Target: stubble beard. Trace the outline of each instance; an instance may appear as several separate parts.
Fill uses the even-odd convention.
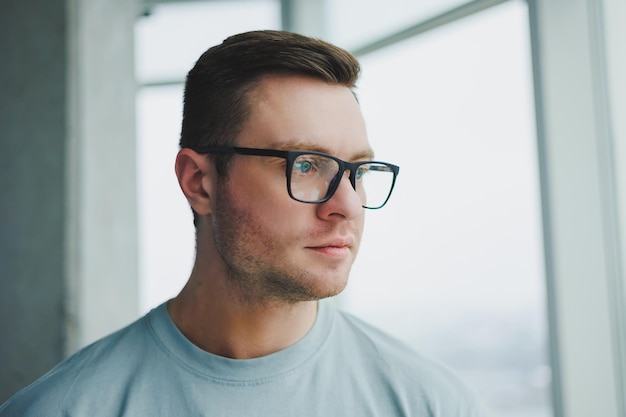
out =
[[[271,229],[271,225],[267,225],[252,212],[235,204],[227,187],[222,186],[213,214],[213,229],[217,251],[227,267],[229,284],[233,289],[234,296],[249,304],[267,305],[278,302],[293,304],[304,301],[318,300],[336,295],[344,289],[347,282],[347,271],[345,278],[336,285],[323,287],[316,286],[316,277],[309,271],[298,268],[289,262],[279,262],[278,253],[283,252],[285,245],[296,244],[296,242],[280,242]]]

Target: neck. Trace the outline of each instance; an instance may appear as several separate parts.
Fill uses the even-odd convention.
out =
[[[317,301],[309,301],[291,303],[280,301],[271,301],[255,302],[246,297],[238,296],[236,288],[232,288],[231,281],[224,278],[224,272],[201,264],[197,261],[189,281],[180,294],[168,303],[168,311],[177,327],[190,341],[205,351],[221,356],[237,359],[244,359],[264,356],[285,349],[300,340],[312,328],[317,312]]]

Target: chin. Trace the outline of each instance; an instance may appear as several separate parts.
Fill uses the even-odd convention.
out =
[[[327,273],[322,277],[316,277],[309,274],[303,274],[298,280],[282,281],[280,286],[274,286],[272,293],[273,298],[292,303],[308,301],[314,301],[335,296],[339,294],[346,288],[348,280],[347,275],[331,277]]]
[[[346,276],[339,277],[328,280],[322,280],[325,282],[319,282],[320,285],[316,288],[314,292],[316,295],[315,299],[320,299],[327,298],[335,296],[339,294],[346,288],[348,282],[348,278],[346,274]]]

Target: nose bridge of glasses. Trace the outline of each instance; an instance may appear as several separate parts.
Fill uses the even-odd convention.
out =
[[[355,182],[353,179],[354,176],[353,169],[349,167],[344,165],[338,164],[337,171],[328,185],[327,197],[328,199],[332,198],[337,191],[341,186],[341,182],[346,176],[346,172],[348,172],[348,180],[352,188],[356,191]]]
[[[344,179],[347,179],[352,189],[352,191],[358,194],[356,186],[356,165],[344,162],[337,173],[331,186],[329,192],[329,199],[341,188],[341,184]],[[359,198],[361,197],[359,194]]]
[[[348,173],[348,177],[351,185],[354,190],[356,191],[356,181],[357,169],[358,171],[360,165],[359,163],[349,162],[343,162],[343,166],[341,168],[342,172],[341,173],[342,179],[344,175],[345,177],[346,170]]]
[[[348,179],[354,191],[355,190],[356,192],[356,169],[353,167],[349,167],[344,170],[342,174],[342,178],[345,177],[346,172],[348,172]]]

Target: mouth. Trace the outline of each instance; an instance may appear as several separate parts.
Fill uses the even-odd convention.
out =
[[[336,259],[343,259],[349,257],[351,252],[350,247],[346,246],[323,246],[321,247],[309,247],[309,249],[316,253],[325,257]]]
[[[338,258],[344,258],[350,255],[352,248],[353,243],[349,240],[335,240],[313,246],[308,246],[307,249],[311,250],[319,254],[327,257]]]

